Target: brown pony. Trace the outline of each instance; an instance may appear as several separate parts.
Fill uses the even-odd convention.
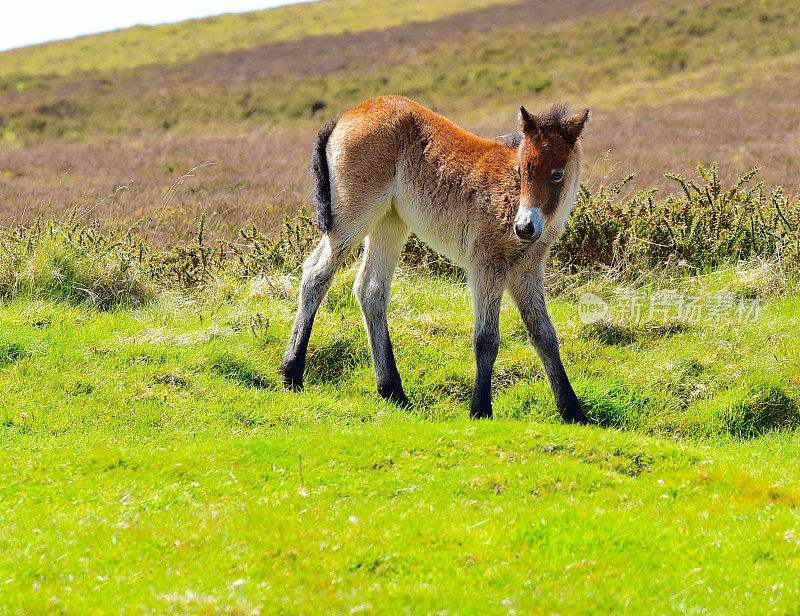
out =
[[[327,124],[319,133],[312,156],[317,224],[326,235],[304,263],[296,319],[280,369],[287,387],[301,389],[307,349],[316,310],[348,253],[366,237],[363,261],[353,289],[362,310],[380,395],[401,405],[408,404],[394,358],[386,320],[392,276],[409,230],[466,270],[474,306],[474,349],[477,366],[471,401],[471,417],[491,417],[491,375],[499,344],[499,317],[502,293],[507,289],[519,309],[552,388],[558,410],[567,421],[587,422],[563,367],[555,331],[547,312],[543,290],[544,267],[549,248],[560,236],[579,187],[582,154],[580,136],[589,115],[589,110],[568,117],[565,107],[556,107],[542,115],[529,114],[522,106],[519,111],[519,133],[507,144],[478,138],[431,111],[403,97],[383,96],[366,102]]]

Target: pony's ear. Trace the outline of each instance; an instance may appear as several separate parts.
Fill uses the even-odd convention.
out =
[[[591,116],[590,110],[588,108],[574,115],[565,120],[562,125],[563,129],[563,135],[567,143],[571,148],[574,147],[584,128]]]
[[[535,114],[533,115],[526,110],[524,106],[519,107],[519,125],[520,131],[524,134],[533,134],[540,131],[539,120]]]

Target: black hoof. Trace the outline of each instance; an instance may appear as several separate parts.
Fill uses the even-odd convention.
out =
[[[391,402],[398,406],[402,408],[410,408],[411,404],[405,393],[401,391],[400,393],[394,394],[388,398]]]
[[[474,409],[476,408],[471,408],[470,413],[471,419],[493,419],[493,413],[491,407],[487,409],[485,408]]]
[[[401,386],[396,385],[386,386],[387,387],[378,386],[378,393],[385,399],[400,407],[405,408],[410,407],[410,402],[403,390]]]
[[[591,423],[580,407],[576,408],[562,410],[561,412],[562,417],[565,423],[584,425]]]
[[[280,370],[284,387],[289,390],[298,391],[302,390],[303,386],[303,371],[296,368],[290,364],[284,365],[282,363]]]

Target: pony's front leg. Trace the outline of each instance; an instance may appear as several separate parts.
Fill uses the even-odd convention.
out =
[[[509,286],[509,291],[517,306],[528,331],[530,340],[542,362],[547,378],[553,392],[557,409],[566,422],[586,424],[588,420],[576,396],[565,371],[560,355],[559,344],[554,327],[547,312],[543,284],[543,272],[531,272],[513,280]]]
[[[499,316],[503,287],[478,279],[470,281],[473,302],[474,316],[474,333],[473,344],[476,363],[476,369],[470,409],[472,418],[492,418],[491,387],[491,381],[493,366],[497,356],[500,342],[499,325]]]

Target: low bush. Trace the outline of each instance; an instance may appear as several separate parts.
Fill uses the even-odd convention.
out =
[[[792,272],[800,260],[800,194],[790,197],[779,188],[766,195],[761,182],[749,186],[757,172],[753,169],[723,191],[715,164],[708,169],[698,165],[700,183],[668,174],[682,189],[683,195],[671,195],[657,202],[654,190],[640,191],[627,198],[619,198],[630,177],[610,187],[601,186],[593,193],[582,186],[563,238],[553,247],[552,263],[558,271],[571,272],[602,269],[613,271],[617,277],[634,277],[651,271],[675,268],[702,273],[732,262],[760,257],[776,258],[787,272]],[[66,299],[103,309],[145,303],[160,287],[199,291],[225,275],[244,280],[271,272],[297,272],[319,239],[319,233],[303,209],[295,219],[285,219],[278,233],[266,234],[254,226],[241,230],[237,239],[207,245],[204,240],[205,217],[200,218],[194,241],[165,250],[157,249],[135,232],[137,224],[125,229],[101,229],[99,224],[37,220],[32,226],[0,229],[0,300],[20,295]],[[464,271],[412,236],[404,248],[400,264],[410,269],[463,280]],[[356,249],[349,260],[360,255]]]
[[[755,168],[738,179],[724,191],[715,165],[708,169],[698,164],[698,183],[673,174],[665,174],[680,186],[682,194],[668,196],[659,202],[655,198],[655,190],[643,190],[623,199],[619,196],[632,177],[626,178],[610,187],[601,186],[594,194],[582,185],[563,237],[554,247],[553,254],[556,261],[572,271],[585,266],[611,268],[635,274],[662,267],[682,267],[704,272],[728,263],[758,257],[778,257],[788,266],[793,267],[800,255],[800,193],[790,198],[779,187],[766,195],[761,182],[750,185],[757,173]]]
[[[84,303],[103,309],[109,309],[119,305],[137,305],[151,298],[153,291],[145,259],[151,250],[148,244],[133,232],[133,227],[124,231],[110,230],[100,231],[98,225],[87,226],[72,222],[61,223],[54,221],[47,223],[38,220],[30,227],[1,229],[0,234],[0,299],[8,300],[18,295],[59,299]]]

